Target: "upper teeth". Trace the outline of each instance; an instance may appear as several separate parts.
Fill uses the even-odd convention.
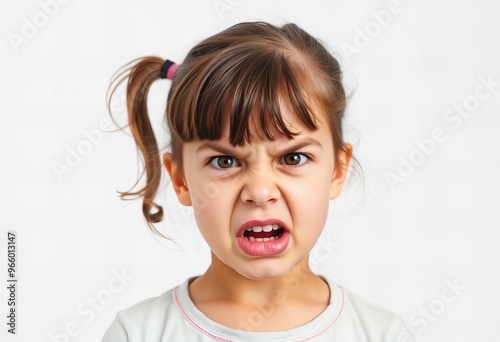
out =
[[[280,226],[276,224],[271,224],[273,225],[257,226],[253,226],[246,229],[248,231],[260,232],[264,231],[265,232],[269,232],[273,230],[277,230],[281,227]]]

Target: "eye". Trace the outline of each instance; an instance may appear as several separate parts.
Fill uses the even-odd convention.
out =
[[[289,153],[280,158],[280,163],[283,164],[290,166],[301,166],[308,162],[311,158],[306,155],[301,153]]]
[[[228,156],[218,156],[210,159],[209,163],[213,168],[220,169],[227,169],[236,167],[241,165],[240,164],[235,157]]]

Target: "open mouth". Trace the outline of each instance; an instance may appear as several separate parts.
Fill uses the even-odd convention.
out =
[[[266,220],[256,220],[248,221],[241,226],[237,233],[236,240],[238,245],[243,252],[249,256],[262,257],[277,256],[283,254],[287,250],[291,237],[291,235],[285,223],[277,219],[271,218]]]
[[[246,240],[253,242],[262,242],[273,241],[281,238],[284,232],[284,228],[276,224],[267,224],[269,225],[259,226],[257,225],[249,227],[244,231],[243,236]]]

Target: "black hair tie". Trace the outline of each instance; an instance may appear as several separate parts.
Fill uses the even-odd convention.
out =
[[[167,59],[162,66],[160,72],[160,78],[172,80],[176,71],[179,65]]]

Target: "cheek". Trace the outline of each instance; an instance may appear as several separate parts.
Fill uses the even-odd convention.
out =
[[[307,228],[300,231],[307,233],[307,243],[314,243],[323,230],[329,210],[329,187],[331,176],[327,171],[319,173],[315,173],[315,177],[311,177],[299,187],[293,187],[292,192],[289,192],[290,200],[288,200],[294,221],[298,226]],[[293,196],[295,201],[291,200]]]
[[[216,196],[203,191],[197,192],[192,196],[197,198],[196,205],[193,203],[194,214],[196,223],[199,231],[205,241],[209,247],[220,259],[224,259],[222,253],[230,248],[232,236],[230,222],[233,207],[229,198],[222,193]]]
[[[206,235],[211,232],[220,231],[229,227],[229,221],[233,207],[233,197],[226,185],[224,183],[208,180],[200,180],[190,191],[193,209],[196,221],[200,231],[206,238],[210,237]]]
[[[198,229],[205,240],[212,249],[213,247],[214,239],[222,236],[221,232],[224,225],[223,222],[223,218],[224,216],[222,210],[216,211],[212,201],[206,200],[199,200],[196,206],[193,205],[195,219]],[[199,198],[202,196],[198,196]]]
[[[308,204],[313,207],[321,203],[328,205],[329,200],[329,196],[331,173],[328,168],[319,168],[313,172],[305,179],[299,181],[294,184],[292,183],[291,189],[295,192],[295,196],[300,199],[300,201],[307,205]]]
[[[188,183],[189,193],[194,211],[198,211],[203,212],[211,209],[209,207],[217,206],[224,198],[229,189],[227,183],[223,181],[213,179],[201,173],[194,173],[187,176],[190,181]]]

